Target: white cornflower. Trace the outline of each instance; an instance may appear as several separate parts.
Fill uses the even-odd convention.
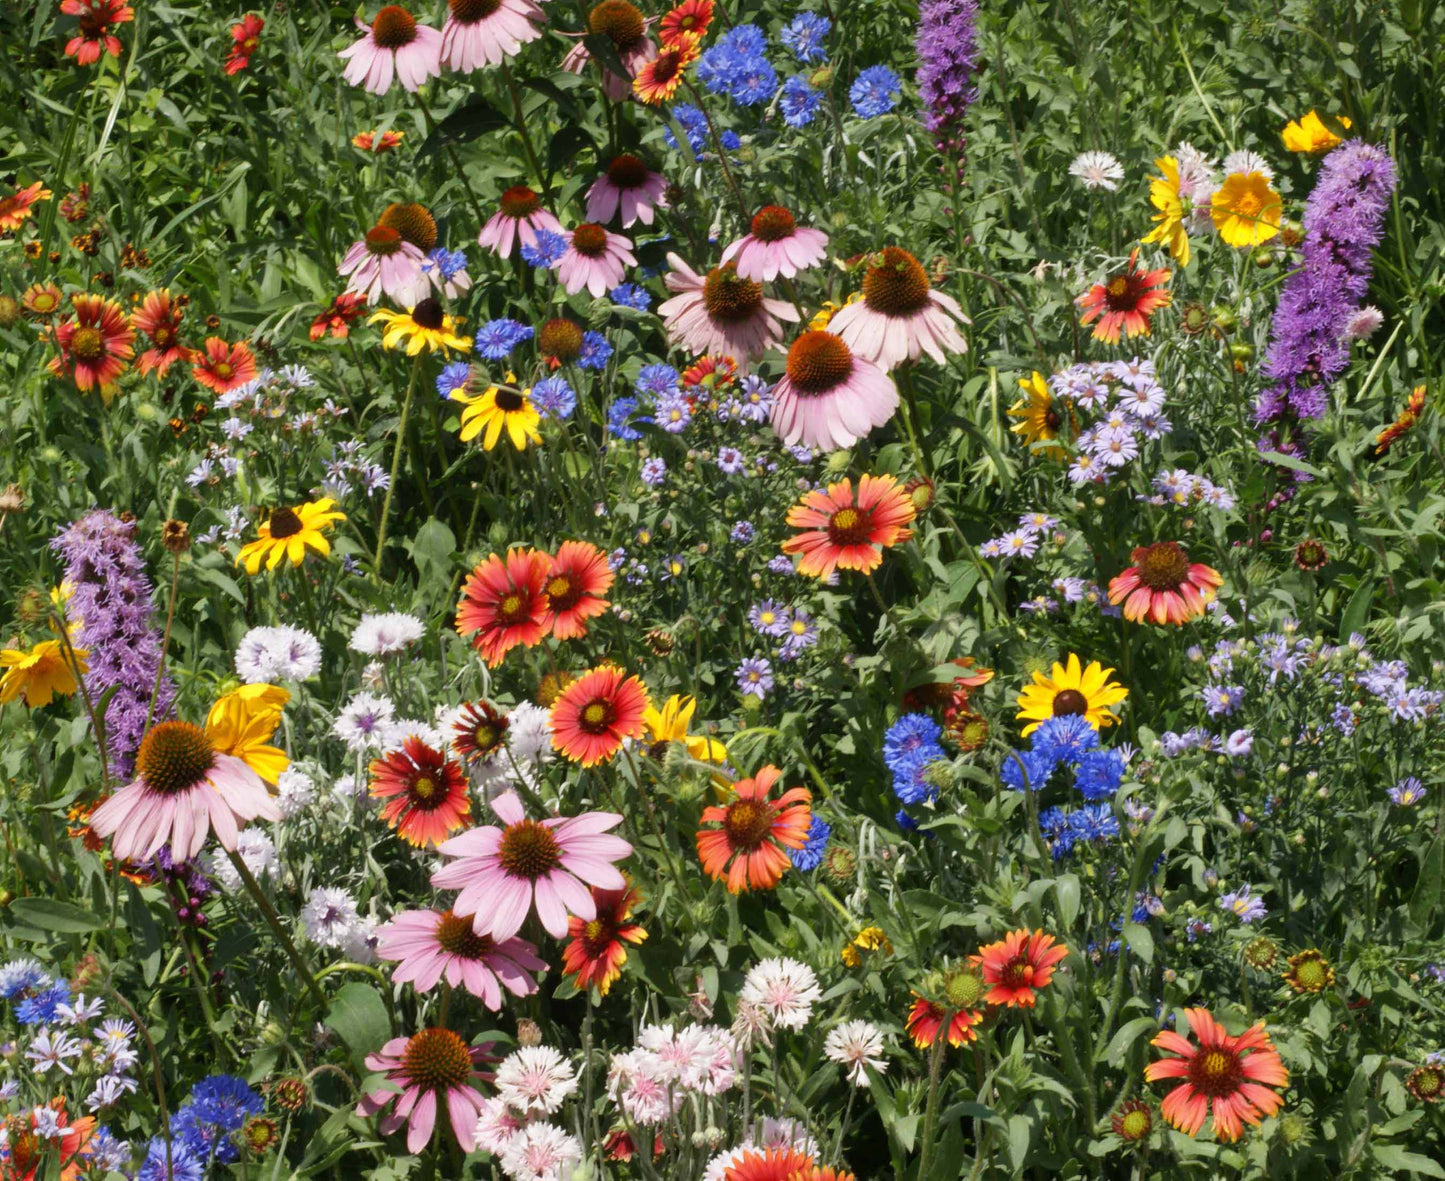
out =
[[[867,1066],[881,1073],[886,1071],[886,1062],[883,1058],[883,1035],[876,1026],[866,1020],[849,1020],[830,1031],[825,1038],[824,1053],[827,1058],[845,1068],[846,1077],[858,1087],[868,1086]]]
[[[502,1156],[501,1165],[503,1172],[514,1181],[561,1181],[570,1176],[572,1168],[582,1160],[582,1150],[579,1142],[560,1128],[548,1123],[539,1122],[527,1125],[513,1136]]]
[[[610,1061],[606,1084],[609,1097],[621,1107],[631,1123],[650,1128],[663,1123],[679,1110],[686,1094],[681,1086],[672,1086],[666,1068],[655,1053],[643,1048],[636,1048],[625,1053],[614,1054]]]
[[[515,1134],[525,1126],[525,1120],[510,1109],[503,1100],[494,1097],[483,1100],[475,1130],[476,1145],[483,1151],[493,1156],[501,1156]]]
[[[499,1097],[524,1114],[552,1114],[559,1109],[566,1098],[577,1090],[577,1079],[574,1071],[558,1050],[549,1046],[521,1047],[503,1061],[496,1074],[495,1085]]]
[[[252,628],[238,646],[235,657],[237,675],[251,683],[278,680],[305,680],[320,671],[322,654],[319,641],[309,631],[289,626]]]
[[[1374,334],[1383,325],[1384,319],[1383,313],[1373,305],[1367,305],[1352,313],[1346,324],[1345,335],[1350,339],[1365,339]]]
[[[1273,181],[1274,171],[1261,155],[1248,149],[1238,149],[1228,154],[1223,161],[1222,170],[1226,175],[1238,173],[1247,174],[1253,172],[1261,173],[1267,180]]]
[[[822,997],[815,972],[807,965],[784,957],[762,960],[747,973],[740,995],[741,999],[762,1006],[774,1025],[794,1030],[802,1029],[809,1022],[814,1004]]]
[[[303,812],[315,800],[315,785],[310,776],[293,765],[280,773],[277,783],[278,792],[277,805],[283,819],[291,819]]]
[[[1069,173],[1074,177],[1088,190],[1099,190],[1116,191],[1125,174],[1122,165],[1112,154],[1101,151],[1088,151],[1077,156],[1069,167]]]
[[[509,749],[515,758],[538,763],[550,761],[554,756],[552,745],[552,732],[550,711],[530,702],[522,702],[510,712],[507,739]]]
[[[435,750],[444,751],[449,748],[449,738],[436,727],[425,721],[418,719],[400,719],[385,726],[383,740],[381,744],[383,751],[401,750],[409,738],[416,738]]]
[[[425,630],[422,621],[408,614],[392,612],[381,614],[364,614],[350,637],[349,646],[353,650],[368,656],[381,656],[400,652],[423,637]]]
[[[279,877],[279,861],[272,838],[261,827],[252,827],[240,831],[236,841],[236,852],[242,861],[258,881],[268,878],[274,881]],[[231,893],[239,892],[243,885],[240,874],[228,857],[217,853],[211,855],[209,873],[224,889]]]
[[[340,948],[359,919],[355,902],[346,890],[338,888],[316,888],[311,891],[299,917],[308,938],[319,946],[329,948]]]
[[[333,731],[352,751],[363,751],[380,747],[394,718],[394,706],[390,699],[371,693],[364,692],[355,695],[334,722]]]

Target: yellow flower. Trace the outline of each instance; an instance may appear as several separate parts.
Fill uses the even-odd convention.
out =
[[[263,560],[267,559],[267,570],[274,570],[285,556],[294,568],[302,565],[308,545],[324,557],[330,554],[330,545],[324,534],[335,521],[347,519],[343,513],[332,511],[335,501],[329,497],[292,508],[282,507],[273,510],[268,520],[259,526],[257,540],[245,545],[237,556],[236,564],[244,564],[248,574],[257,575]]]
[[[519,391],[492,386],[475,399],[462,392],[454,392],[450,398],[463,404],[459,437],[464,442],[469,441],[485,430],[481,445],[487,452],[494,448],[505,429],[514,447],[519,451],[525,450],[527,443],[539,444],[543,441],[537,428],[541,418],[530,398],[530,389]]]
[[[1185,212],[1180,191],[1180,176],[1177,160],[1169,155],[1156,159],[1155,165],[1163,175],[1151,180],[1150,201],[1159,212],[1152,216],[1156,227],[1140,241],[1147,243],[1166,243],[1172,257],[1182,266],[1187,266],[1190,260],[1190,243],[1183,222]]]
[[[410,337],[406,350],[409,356],[416,356],[424,347],[431,351],[441,349],[444,353],[453,348],[464,351],[471,347],[472,338],[455,335],[456,318],[445,314],[441,304],[434,298],[429,297],[420,301],[406,314],[385,309],[378,310],[370,319],[370,323],[385,322],[387,326],[383,335],[382,346],[387,349],[396,349],[404,338]]]
[[[1292,152],[1324,153],[1343,141],[1326,127],[1314,108],[1305,117],[1298,121],[1290,121],[1281,133],[1285,148]],[[1351,128],[1351,119],[1341,115],[1336,117],[1337,122],[1345,129]]]
[[[1281,198],[1261,172],[1231,173],[1212,196],[1210,213],[1212,221],[1221,238],[1231,247],[1254,247],[1278,235],[1282,211]]]
[[[1109,708],[1125,699],[1129,691],[1118,683],[1108,680],[1113,668],[1104,668],[1095,660],[1084,669],[1077,654],[1069,653],[1066,667],[1054,662],[1049,678],[1041,672],[1033,673],[1033,684],[1024,688],[1016,700],[1020,708],[1016,718],[1031,720],[1021,733],[1026,737],[1049,718],[1068,714],[1082,715],[1095,730],[1114,724],[1118,720]]]
[[[702,736],[688,734],[688,728],[696,708],[696,699],[691,696],[684,697],[674,694],[665,703],[661,711],[650,705],[643,714],[643,723],[648,733],[648,745],[655,749],[673,742],[683,743],[690,758],[698,761],[721,764],[728,757],[724,743]]]
[[[0,667],[6,670],[0,678],[0,704],[8,704],[23,693],[27,707],[33,708],[47,705],[54,695],[69,696],[75,693],[78,687],[77,673],[82,674],[87,671],[86,650],[73,650],[77,664],[73,666],[64,645],[58,640],[44,640],[28,650],[6,649],[0,652]]]
[[[67,579],[51,589],[49,596],[51,607],[56,617],[65,622],[66,631],[73,641],[83,625],[83,620],[77,617],[72,617],[69,612],[70,603],[75,591],[75,584]],[[59,629],[54,619],[50,619],[50,629],[58,633]]]
[[[869,926],[862,929],[852,942],[844,947],[840,956],[847,967],[856,968],[862,963],[864,952],[879,952],[884,955],[891,955],[894,949],[891,942],[881,927]]]
[[[809,323],[809,331],[816,331],[825,330],[835,314],[845,306],[856,302],[862,298],[862,291],[852,293],[842,304],[831,300],[825,300],[822,304],[820,310],[814,314]]]
[[[1027,397],[1013,404],[1008,411],[1008,415],[1021,420],[1010,428],[1011,432],[1021,435],[1025,443],[1031,447],[1035,442],[1056,440],[1064,419],[1055,403],[1044,376],[1035,370],[1029,379],[1020,379],[1018,384]],[[1063,460],[1068,456],[1061,447],[1053,446],[1040,449],[1042,454],[1052,459]]]
[[[217,700],[209,712],[205,727],[206,735],[216,752],[240,758],[265,781],[274,786],[291,761],[283,751],[268,744],[280,722],[283,709],[291,695],[283,688],[260,683],[245,685]]]

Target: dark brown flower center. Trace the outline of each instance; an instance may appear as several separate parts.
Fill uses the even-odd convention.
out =
[[[582,588],[565,572],[559,572],[551,577],[546,584],[545,589],[552,610],[560,613],[568,610],[575,606],[582,597]]]
[[[583,731],[594,736],[606,733],[616,719],[616,712],[612,702],[606,698],[597,698],[588,702],[581,710],[579,714],[578,724]]]
[[[1177,542],[1160,542],[1144,548],[1134,557],[1140,581],[1148,588],[1156,591],[1177,590],[1186,582],[1190,563],[1187,553]]]
[[[1131,311],[1135,309],[1146,290],[1143,273],[1131,268],[1110,278],[1104,288],[1106,306],[1111,311]]]
[[[627,0],[604,0],[590,11],[588,18],[589,32],[607,35],[619,50],[627,48],[642,38],[645,27],[644,19],[640,11]]]
[[[531,819],[525,819],[506,827],[499,845],[497,855],[499,863],[509,876],[536,881],[561,865],[561,849],[551,829]]]
[[[431,331],[437,331],[443,327],[445,318],[443,309],[439,301],[432,297],[427,297],[418,302],[412,310],[411,315],[412,320],[421,328]]]
[[[623,154],[614,158],[607,168],[607,179],[619,189],[632,189],[642,187],[648,179],[649,171],[646,165],[639,157],[629,154]]]
[[[846,379],[853,371],[853,359],[850,349],[838,336],[823,330],[813,330],[801,334],[789,349],[786,364],[787,375],[793,386],[801,393],[816,394],[830,390]]]
[[[458,916],[449,908],[440,917],[435,933],[436,942],[441,949],[453,955],[472,960],[481,960],[491,953],[495,945],[491,935],[478,935],[474,929],[472,916]]]
[[[579,355],[583,340],[583,329],[569,320],[559,318],[550,320],[543,324],[537,335],[540,351],[546,356],[551,356],[563,362],[574,360]]]
[[[607,233],[603,227],[594,223],[583,223],[572,232],[572,247],[580,254],[590,258],[600,257],[604,254],[607,244]]]
[[[373,21],[372,28],[373,39],[378,48],[395,50],[410,44],[416,37],[417,23],[414,17],[403,7],[396,5],[386,5],[379,11]]]
[[[871,530],[871,515],[865,510],[850,506],[836,510],[831,516],[827,529],[830,541],[837,546],[857,546],[869,543]]]
[[[1000,972],[1001,983],[1008,987],[1018,988],[1032,985],[1035,972],[1033,965],[1023,958],[1015,958],[1007,963]]]
[[[734,263],[730,262],[710,271],[706,277],[703,294],[708,314],[714,319],[729,323],[738,323],[750,319],[762,306],[762,288],[760,283],[738,277]]]
[[[788,209],[775,205],[769,205],[761,209],[751,220],[750,231],[753,237],[764,242],[773,242],[792,236],[796,227],[795,219]]]
[[[401,247],[401,237],[397,230],[389,226],[379,225],[366,232],[365,238],[366,245],[369,253],[379,256],[387,256],[397,253]]]
[[[397,231],[401,238],[425,252],[434,248],[437,242],[438,232],[434,217],[426,207],[418,203],[393,203],[386,208],[378,221],[379,225],[389,227]]]
[[[198,783],[215,763],[215,752],[203,729],[191,723],[182,721],[166,721],[153,726],[142,741],[136,757],[136,771],[150,789],[168,796],[183,791]]]
[[[1188,1079],[1195,1089],[1211,1099],[1228,1097],[1236,1093],[1243,1077],[1239,1056],[1232,1051],[1221,1047],[1201,1048],[1188,1064]]]
[[[461,1037],[451,1031],[440,1028],[430,1028],[419,1032],[410,1038],[402,1055],[402,1067],[411,1083],[427,1090],[446,1090],[466,1084],[472,1065],[468,1047]]]
[[[304,525],[296,511],[288,507],[280,507],[273,510],[269,519],[269,531],[272,538],[278,540],[288,538],[302,532]]]
[[[724,820],[724,827],[728,835],[730,845],[736,850],[753,851],[760,847],[771,832],[774,818],[772,810],[763,803],[749,799],[739,799],[728,805]]]
[[[1086,697],[1080,690],[1070,688],[1059,691],[1054,697],[1052,707],[1053,716],[1074,715],[1085,715],[1088,710],[1088,701]]]
[[[896,246],[890,246],[885,248],[867,269],[862,286],[864,301],[870,309],[889,316],[907,316],[921,309],[928,301],[930,285],[926,272],[912,254]]]
[[[528,217],[539,209],[541,204],[539,195],[526,186],[519,186],[508,187],[502,194],[499,200],[500,209],[504,215],[518,219]]]
[[[501,598],[497,604],[496,611],[498,621],[507,627],[526,621],[530,616],[530,603],[523,595],[516,591],[512,591]]]
[[[493,15],[500,9],[502,0],[449,0],[449,10],[454,20],[461,24],[469,24],[476,23]]]
[[[99,360],[105,353],[103,336],[98,329],[91,327],[81,327],[74,332],[71,339],[71,351],[77,360],[89,363]]]
[[[682,71],[684,58],[688,51],[687,47],[670,47],[661,51],[651,66],[651,80],[654,85],[665,84],[677,77]]]
[[[523,395],[513,390],[498,388],[494,398],[495,405],[505,413],[512,413],[522,410],[525,405],[525,399]]]

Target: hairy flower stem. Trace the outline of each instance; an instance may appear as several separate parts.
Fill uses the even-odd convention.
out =
[[[737,203],[744,227],[748,226],[751,220],[747,204],[737,181],[728,163],[726,153],[715,125],[700,94],[689,80],[684,80],[696,103],[698,109],[702,112],[708,128],[710,138],[716,151],[723,174]]]
[[[931,1049],[929,1063],[929,1086],[926,1104],[918,1177],[927,1178],[937,1124],[941,1069],[943,1053],[948,1041],[948,1033],[954,1012],[945,1008],[940,1026]]]
[[[261,910],[277,939],[281,944],[297,973],[323,1013],[327,1007],[327,1001],[309,966],[282,925],[274,908],[261,889],[250,869],[235,850],[227,850],[227,855]]]
[[[181,553],[173,554],[173,566],[166,622],[157,663],[157,668],[146,716],[144,731],[149,731],[164,673],[166,655],[176,610]]]
[[[524,115],[520,93],[506,62],[502,61],[500,70],[512,100],[515,120],[525,153],[531,168],[545,197],[550,203],[551,191],[547,176],[542,169]],[[485,224],[485,219],[479,214],[479,225]]]
[[[413,364],[411,375],[404,399],[393,452],[389,481],[384,499],[373,566],[373,580],[380,585],[381,565],[388,527],[390,510],[399,473],[402,449],[405,441],[408,420],[418,378],[422,365],[423,353],[418,353]]]

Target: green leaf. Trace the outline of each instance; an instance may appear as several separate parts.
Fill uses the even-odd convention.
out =
[[[1356,588],[1341,618],[1340,628],[1338,637],[1341,642],[1347,641],[1351,633],[1360,631],[1366,622],[1376,586],[1375,580],[1367,579]]]
[[[1262,460],[1297,471],[1305,473],[1319,479],[1327,478],[1325,472],[1318,468],[1293,456],[1277,451],[1265,451],[1259,453],[1258,457]]]
[[[1422,860],[1419,876],[1409,902],[1409,913],[1413,922],[1423,927],[1428,923],[1439,904],[1442,892],[1442,881],[1445,877],[1445,844],[1438,835],[1431,843]]]
[[[468,142],[488,133],[510,126],[510,120],[480,95],[472,94],[466,102],[445,117],[419,147],[416,157],[418,161],[447,146]]]
[[[1122,1061],[1125,1054],[1139,1037],[1158,1030],[1160,1022],[1152,1017],[1138,1017],[1128,1022],[1116,1031],[1103,1051],[1097,1056],[1097,1060],[1117,1065]]]
[[[444,583],[448,580],[456,547],[456,538],[450,527],[440,520],[431,518],[418,528],[410,543],[411,555],[423,583],[431,582]]]
[[[590,33],[581,40],[592,58],[604,68],[620,78],[631,80],[631,73],[623,63],[611,36],[599,33]]]
[[[98,930],[105,926],[105,920],[91,911],[59,900],[44,898],[25,897],[16,899],[11,905],[10,912],[23,923],[48,931],[71,934],[86,933]]]
[[[359,982],[353,982],[342,986],[333,1000],[324,1022],[329,1027],[334,1030],[351,1051],[359,1068],[365,1056],[378,1050],[390,1036],[391,1028],[386,1008],[375,986]]]
[[[1066,874],[1056,879],[1054,886],[1059,906],[1060,920],[1065,931],[1072,927],[1080,909],[1081,895],[1081,886],[1078,878],[1072,874]]]
[[[1124,924],[1123,933],[1123,938],[1132,952],[1137,955],[1147,964],[1152,963],[1154,951],[1154,943],[1151,933],[1142,925],[1133,922]]]
[[[1372,1145],[1372,1154],[1378,1162],[1398,1175],[1401,1171],[1429,1177],[1445,1178],[1445,1168],[1429,1157],[1409,1152],[1401,1146],[1376,1143]]]

